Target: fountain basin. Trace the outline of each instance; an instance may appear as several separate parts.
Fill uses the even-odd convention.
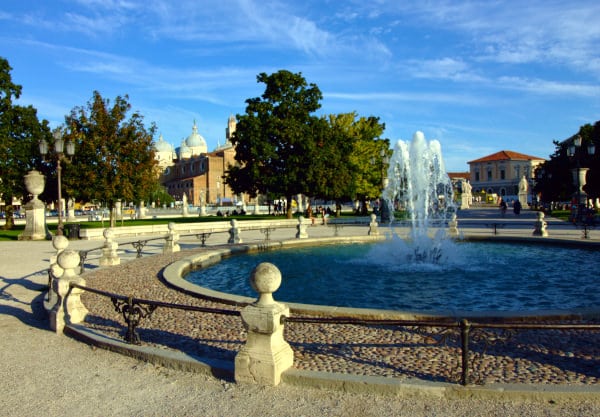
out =
[[[573,268],[584,265],[574,254],[585,257],[585,269],[592,271],[597,270],[589,265],[590,253],[584,249],[565,248],[537,244],[533,245],[510,243],[483,243],[465,242],[457,244],[467,257],[485,247],[489,252],[487,263],[471,259],[467,268],[456,259],[452,265],[426,265],[416,268],[405,268],[394,259],[393,265],[384,266],[391,274],[386,277],[380,276],[381,270],[375,271],[373,264],[382,253],[371,254],[375,259],[358,258],[350,261],[346,268],[358,273],[361,278],[355,283],[350,282],[346,273],[333,268],[341,263],[339,249],[343,243],[351,243],[350,249],[382,248],[370,239],[346,238],[316,239],[312,242],[286,241],[278,245],[284,250],[259,253],[258,247],[245,246],[234,251],[249,254],[242,257],[230,257],[235,253],[228,249],[194,256],[169,266],[165,271],[165,278],[172,284],[187,292],[235,304],[243,304],[254,301],[253,293],[248,283],[248,271],[262,261],[272,262],[282,270],[283,282],[279,291],[274,294],[276,299],[288,303],[294,311],[342,315],[364,315],[374,317],[390,316],[404,318],[440,316],[451,317],[528,316],[551,315],[567,316],[585,314],[595,310],[599,302],[593,291],[595,277],[585,278],[581,271],[571,270],[565,263],[566,258],[573,259]],[[189,273],[215,275],[219,266],[224,268],[224,274],[211,282],[203,278],[195,284],[181,278]],[[231,262],[243,262],[238,277],[223,282],[225,276],[233,275]],[[549,261],[536,255],[545,252],[560,267],[541,268]],[[290,256],[291,273],[275,258]],[[500,262],[495,252],[506,248],[514,250]],[[319,272],[309,273],[305,263],[308,258]],[[449,281],[449,274],[467,275],[461,280]],[[395,278],[399,273],[411,275],[408,281]],[[581,278],[585,285],[580,286],[573,281],[572,275]],[[306,252],[307,244],[318,245],[313,248],[314,253]],[[539,278],[537,282],[524,274],[528,271]],[[553,272],[569,270],[569,275]],[[502,286],[506,292],[497,295]],[[563,298],[565,294],[571,297],[567,302]],[[514,258],[518,255],[522,257],[518,263]],[[294,270],[299,273],[300,277],[292,275]],[[357,246],[358,242],[371,243]],[[298,246],[297,250],[285,249]],[[432,277],[440,279],[432,283]],[[359,274],[366,269],[368,274]],[[588,298],[581,299],[582,294]]]

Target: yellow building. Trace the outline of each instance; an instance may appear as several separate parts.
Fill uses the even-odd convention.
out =
[[[474,160],[468,162],[470,169],[470,182],[473,193],[478,193],[483,191],[488,194],[495,194],[506,200],[517,200],[519,191],[519,184],[524,177],[529,187],[529,193],[531,194],[536,167],[545,161],[545,159],[516,152],[507,150],[503,150],[496,153]]]

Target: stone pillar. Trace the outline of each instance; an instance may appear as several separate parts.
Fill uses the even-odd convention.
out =
[[[375,236],[379,235],[379,233],[378,224],[376,220],[377,216],[375,214],[371,214],[370,217],[371,220],[369,224],[369,228],[368,235],[372,235]]]
[[[242,310],[241,315],[243,323],[248,332],[247,341],[235,358],[235,380],[239,383],[249,383],[262,385],[275,386],[280,383],[282,373],[293,365],[293,352],[290,346],[283,338],[284,326],[281,322],[282,316],[289,316],[289,309],[286,305],[275,302],[272,293],[278,289],[281,283],[281,273],[275,265],[268,263],[261,263],[253,271],[250,277],[251,286],[260,294],[258,300]]]
[[[120,265],[120,259],[117,253],[118,243],[112,240],[115,232],[110,228],[108,228],[103,231],[103,235],[105,240],[102,250],[102,255],[99,261],[99,266],[105,266]]]
[[[66,221],[69,222],[74,222],[76,221],[74,205],[75,204],[73,199],[69,198],[67,201],[67,217]]]
[[[52,244],[57,254],[50,256],[49,276],[48,299],[44,301],[44,306],[47,311],[50,311],[55,305],[58,300],[57,294],[53,288],[53,281],[63,276],[64,271],[58,263],[58,256],[69,246],[69,240],[65,236],[59,235],[53,236]]]
[[[457,216],[455,213],[453,213],[450,220],[448,222],[448,234],[451,236],[458,236],[459,234]]]
[[[305,208],[304,207],[302,194],[298,194],[297,197],[297,210],[299,213],[303,213]]]
[[[146,218],[146,210],[145,203],[142,201],[141,201],[138,208],[138,213],[137,217],[138,219],[142,219]]]
[[[115,219],[118,220],[122,220],[123,218],[123,205],[121,200],[120,199],[116,199],[118,200],[115,203]]]
[[[240,230],[237,224],[237,220],[233,219],[230,221],[231,227],[229,231],[230,238],[229,236],[228,242],[229,244],[242,243],[242,239],[240,235]]]
[[[168,233],[166,239],[165,245],[163,248],[163,254],[178,252],[180,251],[180,245],[178,244],[179,236],[177,232],[175,223],[171,222],[168,225]]]
[[[38,199],[38,195],[43,192],[45,185],[45,178],[40,172],[33,170],[23,177],[27,191],[33,195],[33,199],[24,205],[26,217],[26,224],[23,233],[18,235],[18,240],[40,240],[51,239],[51,235],[46,225],[45,206],[43,202]]]
[[[188,217],[189,215],[189,211],[187,195],[184,192],[182,200],[182,216],[184,217]]]
[[[72,282],[84,286],[86,281],[76,273],[80,261],[79,252],[72,250],[64,250],[58,257],[58,264],[64,271],[61,277],[53,281],[52,289],[57,294],[57,301],[49,313],[50,328],[58,334],[62,334],[66,324],[73,323],[79,323],[83,321],[87,315],[88,311],[82,303],[80,297],[84,290],[77,289],[70,289],[68,285]]]
[[[543,212],[537,212],[537,219],[534,225],[534,229],[533,234],[534,236],[538,236],[547,237],[548,233],[546,229],[547,225],[547,223],[544,219],[545,216]]]
[[[296,226],[297,230],[296,237],[297,238],[299,239],[308,238],[307,227],[308,227],[308,223],[302,214],[298,219],[298,225]]]
[[[260,194],[257,193],[256,197],[255,198],[255,203],[254,210],[253,214],[257,215],[260,214],[260,210],[259,201]]]

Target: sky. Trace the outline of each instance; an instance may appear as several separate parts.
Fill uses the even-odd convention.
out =
[[[316,83],[323,95],[319,115],[355,112],[360,116],[376,116],[387,126],[382,137],[389,138],[393,146],[398,140],[410,141],[415,131],[423,131],[427,139],[440,141],[447,171],[469,171],[467,162],[505,149],[547,159],[554,151],[553,140],[562,140],[576,133],[582,125],[600,120],[600,1],[516,0],[512,1],[374,0],[174,0],[13,0],[0,2],[0,56],[10,61],[12,81],[24,87],[18,104],[35,106],[39,118],[48,120],[52,128],[61,124],[73,108],[87,105],[96,90],[107,99],[128,95],[133,110],[143,115],[146,124],[155,123],[163,139],[177,147],[191,133],[194,120],[210,151],[224,142],[228,116],[244,113],[247,99],[262,95],[265,85],[257,82],[257,74],[286,70],[303,75],[308,83]]]

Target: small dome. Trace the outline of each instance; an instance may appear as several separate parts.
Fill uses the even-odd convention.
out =
[[[191,157],[191,151],[187,144],[186,145],[186,140],[184,140],[181,145],[179,149],[179,158],[182,159],[188,158]]]
[[[157,152],[173,152],[173,146],[169,143],[165,141],[164,140],[162,134],[161,134],[158,141],[155,145],[155,148]]]
[[[186,145],[190,148],[202,148],[206,149],[207,145],[205,140],[198,132],[197,126],[195,120],[193,125],[192,132],[188,137],[185,142]]]

